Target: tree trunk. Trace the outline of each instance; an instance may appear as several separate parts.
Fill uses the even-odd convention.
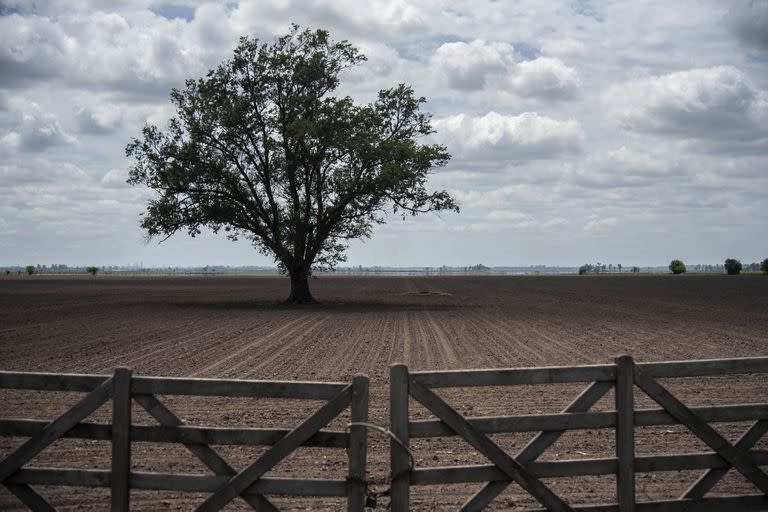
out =
[[[308,282],[309,278],[309,273],[305,268],[301,267],[301,268],[292,269],[289,271],[291,286],[290,295],[286,301],[287,304],[314,304],[318,302],[313,297],[310,291]]]

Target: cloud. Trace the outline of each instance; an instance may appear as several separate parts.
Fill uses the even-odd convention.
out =
[[[579,123],[574,120],[560,121],[532,112],[528,112],[515,116],[490,112],[480,117],[476,117],[460,114],[433,121],[433,125],[437,132],[435,138],[447,145],[449,150],[460,159],[499,162],[557,158],[564,155],[578,154],[582,150],[583,133]]]
[[[743,44],[763,50],[768,50],[768,2],[761,0],[749,0],[751,1],[738,0],[729,3],[729,10],[726,20],[728,27],[737,37]]]
[[[492,82],[498,83],[514,66],[515,57],[512,45],[505,43],[487,43],[482,40],[475,40],[469,43],[461,42],[445,43],[438,48],[432,59],[433,63],[447,80],[447,85],[452,88],[465,91],[475,91],[483,89]]]
[[[594,216],[583,227],[584,231],[591,232],[604,232],[609,231],[617,225],[618,221],[616,217],[601,218]]]
[[[514,224],[522,224],[526,225],[530,224],[533,220],[529,215],[518,211],[502,210],[493,210],[487,214],[487,219],[493,221],[497,221]]]
[[[100,9],[63,12],[55,16],[21,15],[0,16],[0,87],[19,87],[38,82],[57,80],[71,86],[95,89],[107,88],[113,91],[166,99],[171,88],[181,86],[185,78],[202,74],[217,63],[225,51],[232,47],[238,35],[231,30],[228,11],[222,6],[207,4],[195,9],[195,17],[190,23],[182,18],[167,19],[150,11],[106,12]]]
[[[24,16],[13,14],[9,16],[0,16],[0,87],[19,87],[31,81],[47,80],[58,75],[63,71],[67,48],[70,42],[61,28],[48,19],[37,16]]]
[[[544,40],[541,45],[541,52],[546,56],[561,57],[579,57],[584,56],[587,52],[587,48],[583,42],[573,39],[553,39],[553,40]]]
[[[577,97],[580,87],[580,80],[575,70],[567,66],[558,59],[542,57],[536,59],[522,62],[517,65],[515,74],[511,79],[512,88],[515,93],[524,97],[538,97],[552,100],[563,99],[572,99]]]
[[[583,187],[595,189],[601,189],[631,187],[652,187],[664,183],[669,184],[671,180],[683,179],[688,176],[686,166],[677,158],[666,155],[655,154],[633,148],[623,146],[618,149],[599,155],[590,156],[570,173],[568,177],[570,182]]]
[[[613,87],[605,94],[605,99],[615,110],[623,127],[627,130],[691,139],[732,140],[747,140],[768,137],[768,91],[758,90],[744,73],[732,66],[719,66],[710,68],[688,70],[640,80]]]
[[[115,168],[110,170],[101,178],[100,183],[105,187],[113,189],[128,188],[127,182],[128,174],[125,169],[119,169]]]
[[[122,124],[122,118],[119,111],[115,108],[110,108],[107,106],[100,108],[88,107],[80,109],[75,116],[80,133],[94,135],[107,135],[115,132]]]
[[[0,126],[5,133],[0,139],[0,150],[7,153],[26,152],[38,153],[58,145],[70,145],[78,143],[76,139],[63,130],[55,114],[44,111],[37,103],[25,102],[19,98],[12,101],[9,109],[0,114]]]
[[[574,99],[578,94],[580,82],[577,72],[556,58],[542,57],[531,60],[518,61],[514,47],[510,43],[500,42],[487,42],[483,40],[474,40],[470,42],[451,42],[442,44],[431,58],[431,64],[437,71],[437,75],[444,79],[447,86],[458,91],[471,92],[494,89],[526,98],[540,98],[552,100]]]

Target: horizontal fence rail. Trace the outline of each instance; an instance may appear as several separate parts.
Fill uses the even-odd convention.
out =
[[[460,436],[491,463],[427,468],[410,467],[411,455],[397,443],[392,442],[390,448],[392,472],[392,511],[401,512],[410,509],[410,486],[485,482],[484,486],[461,507],[462,511],[482,510],[512,482],[516,482],[540,503],[543,511],[635,512],[768,510],[768,477],[760,466],[768,466],[768,451],[753,448],[768,431],[768,403],[750,403],[688,408],[655,379],[768,373],[768,357],[643,363],[635,363],[629,356],[621,356],[612,365],[437,371],[409,371],[405,365],[392,365],[390,375],[390,428],[408,447],[409,439]],[[560,413],[549,414],[465,417],[433,392],[433,388],[507,386],[588,382],[587,388]],[[550,461],[536,460],[567,431],[579,429],[613,429],[616,437],[616,457]],[[682,424],[713,451],[709,452],[637,456],[635,452],[634,427]],[[571,506],[540,479],[588,475],[616,475],[616,504]],[[635,474],[640,473],[703,469],[701,477],[677,500],[638,503],[635,496]],[[727,497],[705,496],[730,468],[738,471],[756,487],[757,494]],[[505,453],[487,435],[513,432],[537,432],[535,436],[516,454]],[[730,444],[708,423],[753,421],[737,442]],[[409,396],[435,414],[438,419],[414,420],[409,417]],[[638,388],[662,407],[655,409],[635,409],[634,392]],[[614,389],[615,410],[590,412],[590,408]]]
[[[356,375],[351,383],[134,377],[130,369],[120,368],[112,376],[14,372],[0,372],[0,388],[46,391],[70,391],[88,393],[85,397],[61,416],[51,421],[16,418],[0,418],[0,436],[30,438],[0,461],[0,482],[31,510],[55,510],[32,486],[66,486],[109,487],[111,491],[110,509],[116,511],[129,510],[129,489],[167,490],[211,493],[196,510],[218,510],[239,497],[255,510],[278,511],[267,495],[330,497],[346,497],[348,511],[363,511],[366,497],[365,472],[367,457],[367,435],[364,427],[354,425],[344,431],[323,430],[328,423],[345,410],[350,409],[352,423],[365,423],[368,419],[368,377]],[[236,428],[187,425],[159,400],[156,395],[212,396],[312,400],[326,402],[294,428]],[[29,467],[25,464],[58,438],[73,438],[112,441],[111,470]],[[293,478],[264,476],[300,446],[347,449],[348,457],[348,477],[344,479]],[[212,474],[183,474],[130,471],[131,446],[133,442],[181,443],[211,470]],[[260,445],[270,447],[259,458],[240,471],[235,470],[210,445]],[[112,400],[112,420],[109,424],[83,421],[101,405]],[[157,421],[157,425],[132,424],[132,407],[136,403]]]

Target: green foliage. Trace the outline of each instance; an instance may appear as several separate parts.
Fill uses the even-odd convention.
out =
[[[37,272],[37,268],[36,267],[32,265],[28,265],[25,269],[26,273],[31,276]]]
[[[674,274],[681,274],[686,272],[686,268],[684,263],[680,260],[674,259],[676,260],[672,260],[669,266],[670,271]]]
[[[591,272],[593,267],[591,264],[585,264],[581,266],[580,266],[578,270],[578,275],[583,275]]]
[[[724,261],[724,267],[728,275],[737,275],[741,273],[742,267],[742,263],[738,260],[729,258]]]
[[[760,262],[760,271],[764,274],[768,275],[768,258],[765,259]]]
[[[89,273],[94,276],[98,273],[99,269],[99,267],[93,266],[89,266],[87,267],[86,268],[86,272]]]
[[[431,169],[445,165],[451,157],[444,146],[418,142],[432,132],[430,115],[419,110],[426,99],[416,96],[412,88],[404,84],[380,91],[375,102],[359,106],[349,97],[332,97],[342,71],[362,63],[366,57],[346,41],[334,42],[325,30],[301,30],[294,24],[289,33],[269,45],[243,36],[232,57],[199,80],[187,80],[185,88],[170,93],[176,112],[165,131],[155,126],[145,126],[142,137],[127,144],[126,155],[134,159],[128,182],[134,185],[145,185],[159,193],[149,202],[141,223],[149,237],[166,238],[183,229],[193,237],[206,227],[215,232],[224,230],[230,239],[246,238],[263,253],[272,255],[282,271],[307,277],[312,269],[331,268],[343,260],[349,240],[369,237],[375,224],[384,222],[387,211],[404,216],[439,210],[458,210],[458,206],[446,191],[428,191],[427,182]]]
[[[632,273],[638,273],[640,272],[640,268],[636,266],[633,266],[631,270]]]

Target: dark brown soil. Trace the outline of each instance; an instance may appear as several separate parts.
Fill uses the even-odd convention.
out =
[[[639,361],[677,360],[768,355],[768,280],[759,276],[367,277],[321,277],[310,282],[320,306],[285,306],[280,303],[288,294],[288,278],[243,277],[187,278],[61,278],[36,276],[0,279],[0,369],[104,374],[125,365],[142,375],[345,381],[361,371],[371,377],[371,419],[380,425],[388,425],[388,365],[402,360],[414,370],[566,365],[610,362],[618,354],[629,353]],[[254,400],[182,399],[168,396],[167,404],[190,424],[294,427],[317,403]],[[463,413],[471,416],[555,412],[565,406],[584,386],[546,386],[440,392]],[[768,378],[741,376],[730,378],[682,379],[665,383],[690,405],[765,401]],[[21,392],[0,390],[0,417],[54,418],[80,397],[76,394]],[[109,468],[109,443],[65,440],[57,442],[30,464],[37,466]],[[343,478],[345,455],[341,449],[301,449],[271,474]],[[181,446],[135,444],[132,462],[136,470],[204,472],[204,468]],[[570,432],[541,457],[548,460],[612,456],[613,431]],[[454,438],[413,441],[418,467],[487,462],[468,445]],[[706,448],[683,429],[667,426],[637,429],[638,453],[698,452]],[[614,478],[550,479],[546,483],[573,504],[614,501]],[[454,510],[482,485],[477,484],[412,488],[413,510]],[[105,510],[108,502],[108,490],[42,487],[39,491],[61,510]],[[676,497],[698,476],[697,472],[638,474],[637,492],[645,500]],[[132,494],[134,510],[191,509],[203,496],[138,490]],[[382,490],[388,471],[388,441],[374,433],[370,438],[370,476]],[[340,510],[341,502],[273,498],[285,510]],[[493,503],[496,509],[514,509],[535,503],[519,487],[511,486]],[[221,452],[235,467],[243,467],[261,450],[221,447]],[[730,475],[715,488],[715,493],[755,492],[740,476]],[[493,436],[510,453],[523,446],[530,434]],[[20,510],[19,502],[4,488],[0,488],[0,510]],[[717,428],[732,441],[748,426],[744,424],[717,424]],[[23,440],[0,437],[0,456],[8,453]],[[596,409],[611,410],[613,397],[608,395]],[[414,417],[430,417],[423,409],[413,406]],[[246,510],[241,501],[226,510]],[[108,418],[107,406],[94,416]],[[641,407],[653,406],[637,394]],[[345,417],[331,425],[343,429]],[[138,413],[136,422],[152,423]]]

